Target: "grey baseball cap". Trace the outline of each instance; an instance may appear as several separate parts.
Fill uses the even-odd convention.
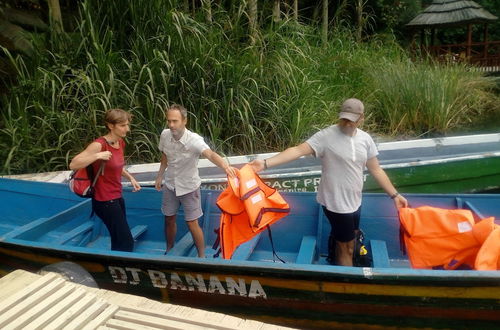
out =
[[[353,122],[357,122],[363,114],[364,112],[364,107],[363,103],[359,100],[355,98],[352,98],[345,100],[341,107],[341,111],[339,114],[339,118],[342,118],[347,119]]]

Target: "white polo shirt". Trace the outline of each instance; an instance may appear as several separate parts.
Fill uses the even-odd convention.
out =
[[[175,190],[176,196],[181,196],[196,190],[201,184],[201,180],[199,176],[199,172],[197,167],[200,156],[204,150],[209,149],[209,147],[200,135],[185,129],[183,136],[178,141],[173,138],[170,129],[164,129],[161,134],[160,138],[159,147],[160,151],[166,155],[168,164],[165,175],[165,184],[168,189],[173,191]]]
[[[367,160],[377,156],[378,151],[374,142],[370,135],[358,128],[355,135],[351,137],[343,133],[338,125],[333,125],[318,132],[306,141],[315,152],[315,156],[321,159],[322,167],[321,180],[317,194],[317,201],[331,211],[337,213],[351,213],[356,211],[361,205],[362,190],[364,181],[363,178],[363,172],[366,166]]]

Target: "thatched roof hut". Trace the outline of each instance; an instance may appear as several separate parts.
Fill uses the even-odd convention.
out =
[[[471,63],[482,65],[499,65],[500,57],[497,51],[492,51],[492,47],[498,47],[498,42],[488,42],[488,23],[499,18],[490,13],[474,1],[464,0],[433,0],[432,3],[406,25],[414,34],[416,29],[421,31],[421,47],[426,48],[428,52],[435,56],[443,56],[443,53],[452,53],[453,59],[458,53]],[[467,31],[466,42],[462,44],[434,46],[435,40],[436,29],[455,27],[461,25],[467,25]],[[472,24],[484,24],[483,42],[472,42]],[[426,44],[425,29],[431,29],[430,45],[424,46]]]
[[[486,23],[498,19],[498,18],[481,7],[480,5],[473,1],[463,0],[434,0],[430,5],[406,25],[408,28],[432,28],[471,24]]]

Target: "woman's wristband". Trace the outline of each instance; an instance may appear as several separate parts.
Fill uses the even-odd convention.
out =
[[[399,194],[397,191],[396,193],[395,193],[389,197],[392,199],[396,198]]]

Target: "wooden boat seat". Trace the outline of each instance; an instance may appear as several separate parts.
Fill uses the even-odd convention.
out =
[[[148,226],[146,225],[135,225],[131,230],[132,235],[134,240],[137,240],[139,236],[145,232],[147,230]]]
[[[16,228],[13,230],[0,237],[1,239],[14,238],[18,238],[18,236],[29,232],[51,221],[52,218],[40,218],[38,219],[33,221],[20,227]]]
[[[166,255],[171,256],[183,256],[187,255],[190,251],[194,244],[191,233],[188,231],[179,241],[175,243],[174,247],[170,250],[168,251]]]
[[[385,241],[379,240],[370,240],[371,249],[372,253],[373,267],[376,268],[390,268],[391,266],[387,250],[387,247]]]
[[[244,243],[239,246],[235,251],[231,259],[234,260],[247,260],[250,256],[254,250],[257,244],[260,239],[262,232],[260,232],[260,233],[253,237],[251,240]]]
[[[65,244],[74,238],[89,231],[93,228],[94,224],[93,221],[88,221],[68,232],[59,237],[59,239],[54,243],[57,244],[61,244],[59,245]]]
[[[301,264],[312,264],[315,255],[317,242],[316,237],[312,236],[304,236],[301,243],[300,247],[299,252],[296,259],[296,263]]]

